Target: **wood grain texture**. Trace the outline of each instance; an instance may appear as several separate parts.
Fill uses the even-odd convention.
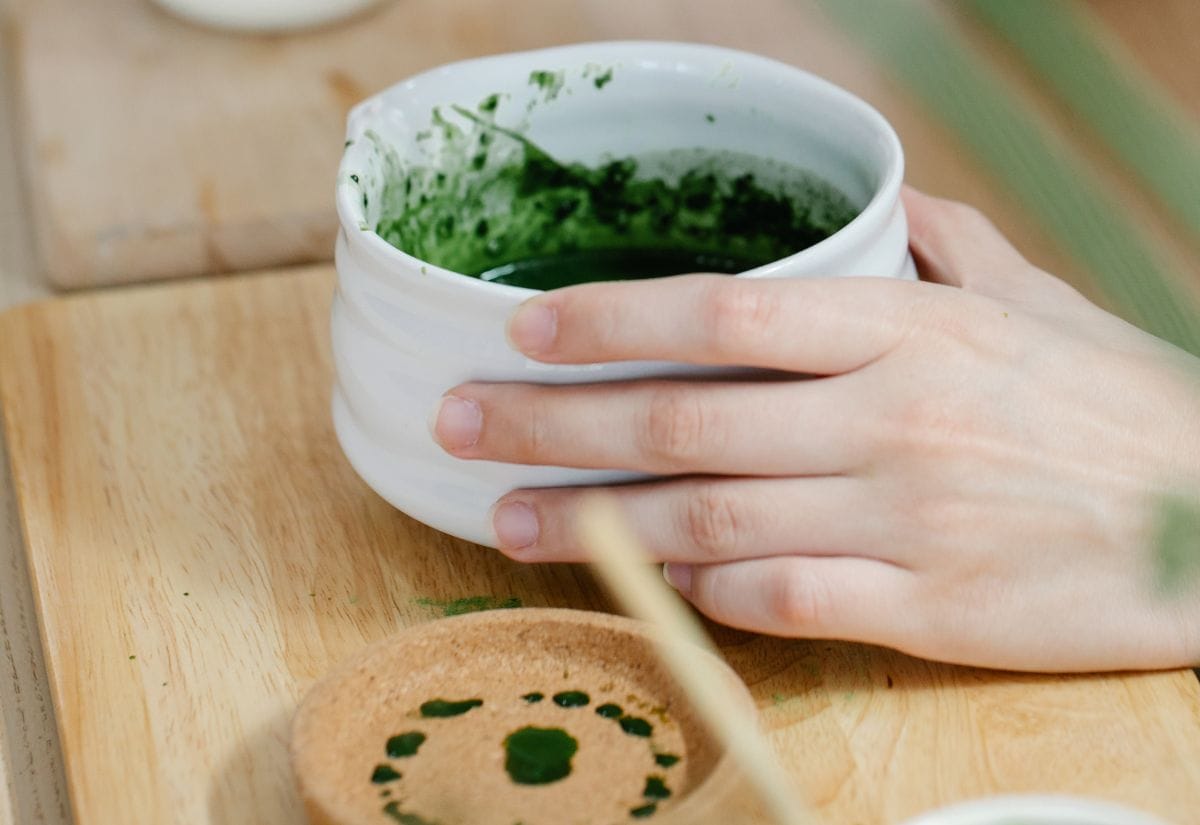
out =
[[[572,566],[522,566],[422,527],[387,506],[357,479],[337,449],[327,412],[331,377],[326,329],[333,274],[315,269],[61,299],[10,312],[0,320],[0,390],[74,808],[78,823],[295,823],[300,812],[285,756],[288,718],[304,689],[344,656],[400,627],[434,618],[436,611],[415,601],[485,594],[520,597],[526,604],[607,608],[591,578]],[[889,823],[940,803],[994,791],[1075,791],[1134,804],[1181,822],[1192,821],[1200,799],[1200,691],[1191,672],[1074,678],[1019,676],[935,665],[865,646],[784,641],[717,629],[717,641],[754,693],[770,732],[805,791],[831,822]]]
[[[23,114],[25,161],[41,267],[57,286],[76,287],[328,260],[334,232],[333,177],[342,144],[345,113],[353,102],[419,70],[463,57],[590,39],[653,38],[710,42],[760,52],[816,72],[866,97],[893,120],[909,152],[910,177],[916,184],[977,203],[1009,229],[1034,257],[1077,283],[1085,281],[1036,226],[977,169],[948,131],[938,125],[861,50],[828,23],[810,0],[655,0],[510,0],[499,13],[491,0],[395,0],[377,14],[323,31],[289,37],[237,37],[210,32],[169,18],[146,0],[14,0],[13,31]]]
[[[70,816],[52,705],[48,688],[15,500],[12,493],[8,470],[7,449],[0,434],[0,825],[68,825]],[[28,223],[23,209],[14,142],[14,127],[8,54],[0,50],[0,310],[50,294],[46,284],[36,277]],[[6,5],[0,0],[0,18]]]

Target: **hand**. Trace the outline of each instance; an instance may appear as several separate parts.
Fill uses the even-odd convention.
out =
[[[564,387],[471,383],[449,391],[434,429],[441,445],[455,456],[530,464],[619,468],[670,476],[667,480],[611,488],[638,532],[680,593],[718,622],[772,634],[864,641],[946,661],[1016,669],[1066,671],[1183,666],[1200,662],[1200,581],[1163,590],[1155,560],[1163,503],[1177,491],[1200,491],[1200,362],[1094,306],[1069,286],[1028,263],[975,210],[910,191],[905,194],[913,249],[926,283],[875,279],[747,280],[701,275],[637,282],[588,284],[539,295],[522,305],[510,323],[510,339],[530,357],[556,364],[653,358],[711,365],[749,365],[798,375],[754,381],[647,381]],[[493,519],[502,551],[528,562],[587,560],[574,531],[573,512],[584,490],[518,490],[500,500]]]

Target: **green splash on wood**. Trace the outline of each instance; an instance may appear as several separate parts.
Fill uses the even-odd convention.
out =
[[[523,603],[521,599],[515,596],[503,597],[488,595],[476,595],[445,601],[441,601],[423,597],[415,599],[413,603],[440,611],[443,617],[448,617],[483,611],[521,608]]]

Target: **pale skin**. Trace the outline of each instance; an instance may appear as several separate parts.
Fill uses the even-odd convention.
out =
[[[756,280],[700,275],[639,282],[589,284],[542,294],[521,305],[508,326],[513,347],[550,364],[652,359],[721,366],[745,365],[821,377],[727,382],[652,381],[565,387],[470,383],[447,392],[434,427],[436,439],[454,456],[528,464],[619,468],[668,476],[663,481],[610,488],[669,580],[696,608],[719,622],[773,635],[867,641],[936,660],[1020,670],[1075,671],[1179,667],[1200,664],[1200,581],[1164,592],[1155,578],[1155,547],[1162,497],[1176,491],[1200,491],[1200,361],[1092,305],[1066,283],[1030,265],[976,210],[907,190],[904,196],[921,283],[872,278]],[[492,518],[501,551],[523,562],[579,562],[588,557],[574,530],[574,512],[586,489],[516,490],[497,503]]]

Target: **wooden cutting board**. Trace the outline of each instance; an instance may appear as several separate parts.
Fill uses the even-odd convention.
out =
[[[334,233],[333,186],[347,109],[365,96],[426,66],[481,53],[537,46],[577,32],[566,5],[549,0],[508,0],[504,15],[489,0],[401,0],[344,25],[294,36],[245,36],[208,30],[174,19],[149,0],[16,0],[11,14],[29,181],[41,265],[56,285],[71,287],[224,271],[330,258]]]
[[[586,570],[570,566],[524,566],[429,530],[388,507],[355,476],[336,446],[329,415],[331,376],[327,330],[333,277],[329,268],[311,269],[57,299],[0,315],[0,395],[72,801],[79,825],[246,822],[291,825],[302,820],[286,757],[289,718],[306,687],[343,657],[402,627],[439,617],[438,603],[469,597],[520,598],[525,606],[608,607]],[[1009,675],[931,664],[867,646],[779,640],[722,630],[717,638],[730,662],[750,685],[772,738],[805,791],[832,823],[890,823],[942,802],[998,791],[1069,791],[1125,801],[1186,823],[1200,807],[1200,687],[1191,672],[1070,678]]]
[[[40,266],[55,285],[68,288],[257,268],[330,259],[335,227],[333,180],[342,145],[345,115],[351,104],[417,71],[463,57],[591,39],[652,38],[710,42],[766,54],[825,76],[874,102],[896,126],[909,152],[910,179],[918,185],[976,203],[1013,231],[1034,259],[1077,282],[1082,281],[1038,227],[958,150],[957,141],[810,0],[511,0],[390,0],[378,12],[330,29],[285,37],[238,36],[210,31],[177,21],[146,0],[10,0],[10,41],[14,47],[26,173]]]

